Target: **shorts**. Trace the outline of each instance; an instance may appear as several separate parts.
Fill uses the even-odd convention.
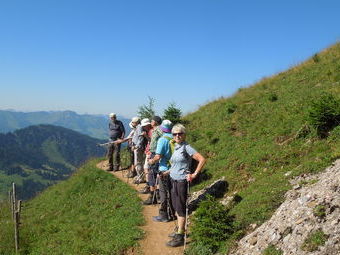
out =
[[[186,211],[187,193],[188,183],[186,180],[182,180],[178,181],[171,179],[171,186],[172,184],[171,190],[171,194],[172,204],[174,208],[174,209],[180,217],[185,217],[186,215]]]
[[[158,167],[159,169],[159,164],[157,161],[157,163],[150,165],[149,166],[148,180],[147,180],[149,184],[149,186],[156,186],[156,183],[157,175],[159,172]],[[151,154],[150,159],[152,159],[155,155],[156,154]]]
[[[150,169],[150,164],[149,166],[148,159],[149,161],[148,155],[146,155],[144,165],[144,169]]]

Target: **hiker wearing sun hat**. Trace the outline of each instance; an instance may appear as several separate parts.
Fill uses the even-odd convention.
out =
[[[153,158],[155,155],[157,144],[158,139],[163,135],[163,134],[162,130],[158,127],[161,125],[162,121],[160,117],[158,116],[153,116],[151,122],[152,129],[150,130],[151,132],[151,138],[150,142],[149,142],[145,152],[146,156],[145,164],[144,165],[144,171],[146,172],[147,180],[147,184],[144,189],[141,190],[140,193],[146,194],[150,193],[149,197],[142,203],[145,205],[149,205],[157,203],[157,198],[159,194],[156,190],[156,179],[157,177],[159,164],[158,163],[151,165],[149,164],[149,160]]]
[[[137,184],[145,182],[145,179],[143,169],[144,157],[144,153],[148,140],[148,133],[151,128],[151,124],[149,119],[145,117],[137,127],[132,139],[132,143],[134,152],[135,167],[137,174],[135,181],[136,185]]]
[[[113,142],[119,139],[123,139],[125,134],[125,129],[123,124],[121,121],[117,120],[116,115],[115,113],[110,113],[109,115],[110,119],[109,126],[109,131],[110,141]],[[120,164],[120,144],[116,143],[111,143],[108,147],[107,157],[109,162],[109,171],[115,171],[119,170]]]
[[[171,133],[172,123],[170,120],[163,120],[163,121],[159,128],[163,133],[162,137],[158,140],[156,149],[155,153],[155,157],[149,160],[149,164],[154,164],[159,161],[159,171],[158,178],[160,198],[160,204],[159,215],[152,217],[154,221],[166,222],[172,220],[174,216],[173,213],[174,211],[172,207],[170,195],[170,186],[169,171],[168,173],[169,167],[169,162],[171,155],[170,141],[173,138]]]

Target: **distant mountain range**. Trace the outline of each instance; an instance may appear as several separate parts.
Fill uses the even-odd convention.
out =
[[[0,133],[5,133],[10,132],[33,125],[48,124],[65,127],[84,134],[100,139],[104,139],[108,138],[108,117],[103,115],[92,115],[86,114],[80,115],[75,112],[71,111],[49,111],[27,112],[20,112],[9,110],[0,110]],[[122,121],[126,129],[129,130],[128,124],[130,120],[123,117],[118,117],[118,119]]]
[[[12,133],[0,134],[0,199],[5,197],[12,182],[15,182],[18,186],[18,194],[21,199],[27,199],[32,197],[38,192],[55,183],[68,177],[73,173],[75,169],[91,157],[97,157],[102,156],[106,153],[103,148],[96,146],[101,140],[84,135],[72,130],[61,127],[49,125],[37,125],[18,130]]]

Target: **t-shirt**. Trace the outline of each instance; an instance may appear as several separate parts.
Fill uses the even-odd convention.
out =
[[[110,139],[114,141],[118,139],[118,138],[122,138],[123,133],[125,133],[125,129],[124,126],[121,121],[118,120],[114,121],[110,120],[109,125],[109,133]]]
[[[158,140],[163,134],[162,130],[158,126],[154,128],[152,133],[150,145],[150,152],[154,153],[156,151],[157,145]]]
[[[173,138],[172,134],[168,133],[164,133],[162,137],[158,139],[156,151],[155,153],[162,156],[159,162],[159,170],[162,171],[167,171],[169,168],[168,162],[171,156],[171,150],[169,142],[169,139],[165,138],[166,137]]]
[[[150,155],[151,154],[150,149],[150,141],[153,131],[153,129],[150,129],[147,134],[148,138],[148,141],[145,149],[145,153],[146,155]]]
[[[178,144],[176,142],[174,150],[170,160],[171,165],[170,172],[170,177],[175,180],[181,180],[186,179],[186,175],[189,174],[189,170],[192,159],[192,157],[197,151],[193,148],[186,142],[182,142],[184,143]]]
[[[132,138],[132,143],[136,148],[136,149],[140,150],[144,150],[145,148],[143,147],[147,144],[145,144],[145,140],[143,128],[141,125],[138,125],[135,130],[134,134]]]

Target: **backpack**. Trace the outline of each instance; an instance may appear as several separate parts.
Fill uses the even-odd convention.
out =
[[[192,157],[187,153],[187,158],[190,158],[191,160],[189,166],[189,172],[192,173],[195,171],[199,162],[195,159]],[[169,140],[170,149],[171,153],[171,156],[174,152],[175,148],[175,144],[176,144],[175,140],[167,136],[163,136],[168,140]],[[168,160],[168,165],[171,166],[170,160],[169,162]]]
[[[165,138],[169,141],[170,150],[171,154],[172,155],[175,149],[175,143],[174,139],[171,139],[173,138],[166,136],[162,136]],[[169,167],[171,166],[170,159],[169,159],[167,163]]]

